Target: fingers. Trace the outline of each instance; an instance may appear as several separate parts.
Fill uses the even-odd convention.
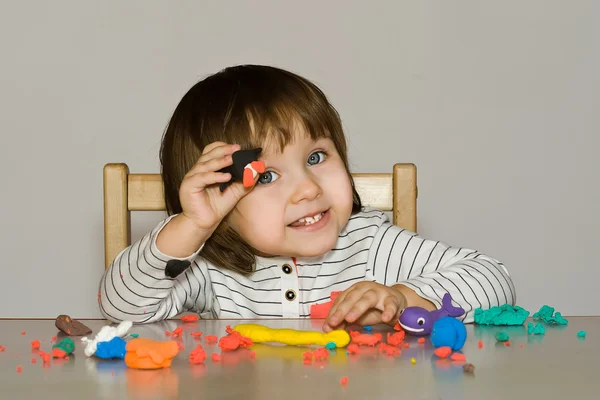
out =
[[[382,322],[388,323],[398,315],[399,309],[399,303],[398,299],[392,296],[387,296],[384,300],[383,306],[384,306],[383,313],[382,311],[381,318]]]
[[[369,283],[358,283],[339,295],[333,305],[323,327],[324,332],[328,332],[335,329],[343,329],[347,324],[380,323],[390,323],[399,316],[399,314],[401,300],[394,289],[377,284]]]
[[[240,146],[236,144],[234,145],[224,144],[220,142],[219,146],[212,143],[206,146],[202,155],[197,162],[188,172],[185,176],[190,176],[199,173],[214,172],[233,164],[232,155],[235,151],[240,150]],[[212,148],[208,149],[210,145]]]

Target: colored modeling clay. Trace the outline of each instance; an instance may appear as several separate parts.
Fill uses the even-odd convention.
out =
[[[64,358],[72,354],[75,348],[75,345],[72,339],[67,337],[63,339],[58,343],[52,346],[52,353],[53,357],[58,358]]]
[[[559,312],[554,313],[555,309],[552,307],[545,305],[543,305],[538,312],[533,315],[533,320],[538,320],[540,319],[547,323],[552,324],[567,325],[568,321],[562,317],[561,313]]]
[[[528,310],[518,306],[514,306],[507,304],[505,304],[499,307],[495,307],[485,310],[477,308],[474,313],[474,323],[481,325],[522,325],[530,314]]]
[[[123,321],[116,327],[108,325],[102,327],[93,340],[88,339],[87,337],[84,337],[80,340],[86,344],[86,348],[84,349],[84,353],[89,357],[93,355],[96,351],[98,343],[103,342],[107,342],[111,340],[116,337],[122,337],[126,336],[129,330],[133,325],[131,321]]]
[[[220,191],[223,192],[233,181],[242,181],[245,188],[254,185],[255,179],[258,174],[264,173],[265,169],[265,165],[264,161],[257,161],[258,156],[262,151],[261,147],[249,150],[240,150],[233,153],[232,156],[233,164],[218,171],[231,174],[231,179],[227,182],[220,183]]]
[[[393,334],[387,333],[387,343],[394,346],[401,346],[405,338],[405,333],[404,331],[400,331]]]
[[[399,319],[400,326],[410,334],[417,336],[423,336],[428,335],[431,333],[433,325],[438,319],[449,316],[452,317],[458,317],[464,314],[464,309],[460,307],[456,307],[452,305],[452,299],[450,294],[446,293],[443,297],[442,302],[442,308],[438,310],[430,311],[420,307],[408,307],[401,312]]]
[[[109,341],[103,342],[98,342],[95,354],[96,356],[103,359],[110,359],[114,358],[123,359],[126,353],[126,343],[121,337],[115,337]]]
[[[473,364],[469,363],[468,363],[464,365],[463,368],[464,373],[469,374],[473,374],[475,369],[475,367]]]
[[[544,326],[540,323],[539,323],[535,325],[531,322],[528,322],[527,329],[529,335],[543,335],[545,334],[545,330]]]
[[[352,339],[352,342],[358,345],[365,345],[374,347],[376,345],[381,341],[382,337],[381,333],[371,334],[361,334],[356,331],[350,331],[350,335]]]
[[[452,317],[448,316],[436,321],[433,325],[430,339],[433,346],[437,348],[447,346],[456,351],[461,349],[466,341],[467,333],[464,323]]]
[[[219,346],[222,351],[231,351],[236,349],[239,347],[244,347],[246,348],[252,346],[253,343],[252,340],[246,337],[242,336],[239,332],[235,331],[228,325],[226,328],[228,335],[222,337],[219,341]]]
[[[315,331],[303,331],[288,329],[282,329],[270,328],[262,325],[254,324],[240,324],[232,329],[238,332],[243,336],[248,338],[257,343],[268,342],[277,342],[289,345],[305,345],[314,344],[324,346],[329,342],[334,342],[337,347],[345,347],[350,341],[350,335],[344,330],[337,330],[327,333],[323,333]]]
[[[579,332],[578,330],[577,336],[581,338],[585,338],[586,336],[586,332],[584,330],[580,330]]]
[[[331,292],[330,297],[330,301],[323,303],[311,305],[310,310],[311,318],[316,319],[323,319],[327,318],[329,312],[336,298],[342,291],[334,291],[336,292]]]
[[[464,361],[466,360],[466,356],[464,354],[460,353],[454,353],[449,357],[454,361]]]
[[[156,369],[170,367],[172,360],[178,353],[179,350],[176,341],[159,342],[144,338],[136,338],[128,342],[126,348],[125,363],[128,367],[138,369]]]
[[[353,343],[351,344],[349,344],[346,349],[348,354],[359,354],[360,352],[359,346],[357,344]]]
[[[503,332],[498,332],[497,334],[496,332],[496,337],[497,341],[504,342],[508,341],[509,340],[509,336],[507,333]]]
[[[56,318],[55,325],[57,329],[70,336],[80,336],[87,335],[92,333],[91,329],[80,322],[76,320],[71,319],[68,315],[60,315]]]
[[[39,340],[35,340],[31,342],[31,348],[34,350],[39,349],[41,345],[40,341]]]
[[[200,320],[198,319],[200,318],[196,315],[184,315],[186,316],[182,316],[181,319],[184,322],[192,322]]]
[[[370,326],[365,326],[363,327],[366,332],[370,332],[372,331],[372,327]]]
[[[333,342],[329,342],[324,346],[329,350],[334,350],[336,348],[336,344]]]
[[[139,334],[135,333],[131,333],[129,336],[133,337],[131,338],[135,338],[139,337]]]
[[[437,348],[434,352],[434,354],[438,357],[442,358],[446,358],[452,354],[452,350],[450,347],[446,346],[444,346]]]
[[[189,358],[190,363],[196,364],[204,362],[206,358],[206,353],[200,344],[198,344],[196,348],[190,353]]]

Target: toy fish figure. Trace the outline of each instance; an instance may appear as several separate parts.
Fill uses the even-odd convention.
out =
[[[448,316],[453,317],[458,317],[464,314],[464,309],[458,307],[454,307],[451,302],[451,295],[447,293],[443,296],[442,303],[442,308],[438,310],[430,311],[420,307],[408,307],[401,312],[399,319],[399,325],[408,333],[415,336],[425,336],[431,333],[434,323],[441,318]]]
[[[265,165],[264,161],[257,161],[258,155],[262,152],[262,148],[255,148],[257,149],[235,151],[232,155],[233,164],[218,171],[223,172],[230,173],[232,177],[229,182],[224,182],[220,184],[220,191],[223,192],[233,181],[242,181],[245,188],[246,187],[251,187],[254,183],[255,178],[257,175],[265,172]]]

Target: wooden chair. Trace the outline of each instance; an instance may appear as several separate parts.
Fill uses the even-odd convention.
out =
[[[118,253],[131,244],[130,211],[160,211],[166,209],[163,194],[163,186],[160,174],[130,174],[128,166],[123,163],[109,163],[104,166],[104,226],[105,268],[108,268]],[[394,165],[392,173],[353,173],[356,188],[361,198],[363,205],[369,206],[385,211],[391,211],[393,216],[393,223],[416,233],[417,205],[417,190],[416,165],[408,163],[399,163]]]

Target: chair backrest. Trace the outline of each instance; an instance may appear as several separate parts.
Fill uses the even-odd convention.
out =
[[[123,163],[109,163],[104,166],[104,228],[105,268],[108,268],[116,256],[131,243],[130,211],[160,211],[166,209],[163,194],[163,185],[160,174],[131,174],[127,165]],[[394,165],[392,173],[358,173],[352,174],[356,189],[360,196],[363,205],[369,206],[385,211],[391,211],[394,224],[414,232],[417,230],[417,188],[416,165],[409,163],[399,163]]]

